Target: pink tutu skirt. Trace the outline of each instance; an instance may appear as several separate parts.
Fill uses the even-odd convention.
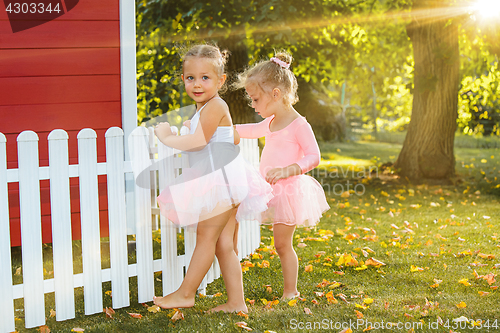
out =
[[[239,149],[230,143],[218,143],[218,146],[209,145],[200,152],[189,153],[190,167],[183,169],[182,174],[163,190],[157,198],[161,213],[171,221],[182,226],[196,224],[216,208],[229,209],[239,204],[236,216],[237,221],[248,220],[256,220],[261,222],[263,213],[267,210],[269,202],[273,196],[271,187],[254,167],[249,164],[239,153]]]
[[[269,203],[269,208],[264,214],[263,219],[263,223],[280,223],[288,225],[307,226],[313,226],[318,223],[323,213],[330,209],[325,196],[324,190],[317,180],[307,175],[303,174],[280,180],[272,186],[274,196]]]

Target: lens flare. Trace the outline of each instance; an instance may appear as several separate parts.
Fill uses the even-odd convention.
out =
[[[472,7],[473,11],[477,13],[478,13],[478,15],[484,18],[489,18],[500,17],[500,1],[498,0],[477,0],[475,4]]]

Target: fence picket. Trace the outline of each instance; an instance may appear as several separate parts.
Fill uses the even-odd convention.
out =
[[[42,252],[41,221],[40,194],[38,150],[38,135],[32,131],[24,131],[17,137],[18,147],[19,185],[21,224],[22,253],[23,267],[23,282],[25,314],[25,324],[27,328],[31,328],[45,324],[43,261]]]
[[[15,331],[14,308],[13,297],[11,251],[9,215],[7,176],[6,149],[6,138],[4,134],[0,132],[0,231],[0,290],[2,290],[2,297],[0,297],[0,326],[0,332],[10,332]]]
[[[114,309],[130,306],[128,270],[128,254],[126,222],[125,184],[124,169],[124,134],[122,129],[117,127],[112,127],[107,130],[105,135],[106,139],[107,183],[109,226],[109,232],[111,272],[112,304]]]
[[[167,218],[160,214],[161,230],[162,276],[163,292],[163,296],[171,293],[178,289],[183,280],[183,272],[177,256],[177,232],[178,228],[170,221],[166,219]],[[174,163],[174,153],[173,149],[158,142],[159,180],[159,187],[162,191],[170,183],[174,180],[175,176]]]
[[[149,147],[148,130],[144,127],[137,127],[131,134],[131,141],[129,146],[131,149],[131,157],[133,166],[135,182],[136,240],[138,295],[138,301],[141,303],[152,301],[154,294],[154,278],[151,229],[152,230],[151,211],[150,176],[139,179],[136,179],[151,166],[149,151]]]
[[[51,210],[53,259],[56,312],[56,320],[61,321],[74,318],[75,313],[72,244],[71,221],[70,192],[69,175],[68,134],[63,130],[54,130],[48,135],[49,147],[49,152],[50,194]]]
[[[97,136],[95,131],[91,129],[83,129],[77,134],[78,144],[79,178],[80,198],[80,209],[82,241],[83,272],[84,284],[84,302],[86,315],[102,312],[103,307],[102,290],[100,238],[99,217],[97,166],[97,161],[96,140]]]

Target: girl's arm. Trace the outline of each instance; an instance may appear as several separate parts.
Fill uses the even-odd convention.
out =
[[[253,139],[263,137],[265,136],[269,129],[269,124],[273,117],[269,117],[258,123],[254,124],[245,124],[235,125],[234,127],[237,132],[241,138],[246,138]]]
[[[240,143],[240,136],[237,130],[234,127],[236,126],[233,126],[234,130],[233,129],[234,140],[234,144],[237,145]]]
[[[302,172],[300,173],[305,173],[313,169],[319,165],[321,157],[319,147],[311,127],[310,123],[304,123],[300,125],[295,133],[296,138],[304,154],[304,157],[296,163],[300,168]]]
[[[227,106],[222,100],[214,99],[207,104],[200,116],[199,123],[194,133],[181,136],[176,136],[172,134],[168,123],[160,123],[155,129],[155,133],[160,141],[164,144],[170,147],[184,151],[199,150],[206,146],[212,137],[220,123],[221,119],[228,113]]]

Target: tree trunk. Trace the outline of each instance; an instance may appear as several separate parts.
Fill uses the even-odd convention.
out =
[[[446,8],[447,1],[443,0],[436,1],[420,0],[414,0],[413,13],[418,13],[418,17],[414,14],[413,21],[407,26],[407,32],[413,44],[415,65],[414,92],[412,114],[407,134],[401,151],[395,164],[395,168],[399,170],[399,175],[410,180],[417,181],[428,179],[449,179],[455,175],[454,138],[456,126],[459,84],[459,61],[458,30],[456,22],[451,21]],[[441,16],[436,18],[436,12]]]
[[[234,36],[230,36],[227,38],[220,41],[219,46],[221,50],[229,50],[230,52],[226,68],[227,78],[226,84],[228,89],[223,95],[222,97],[226,102],[228,104],[232,119],[234,124],[239,124],[255,122],[255,113],[249,105],[249,101],[245,96],[245,92],[243,89],[235,90],[231,88],[232,83],[234,83],[237,77],[237,74],[243,71],[248,65],[248,50],[241,36],[238,35]]]

